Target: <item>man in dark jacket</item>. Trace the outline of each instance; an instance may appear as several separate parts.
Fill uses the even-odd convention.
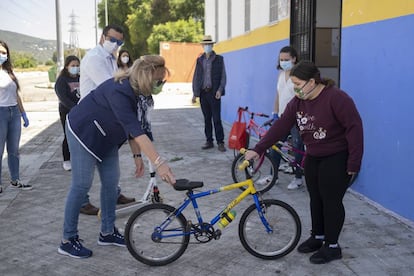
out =
[[[225,95],[226,75],[223,56],[217,54],[212,50],[214,43],[210,35],[205,35],[201,43],[204,50],[204,53],[197,58],[195,71],[192,84],[193,88],[193,104],[196,100],[196,96],[200,98],[200,103],[202,111],[204,117],[206,142],[202,147],[203,150],[213,148],[212,126],[214,123],[215,135],[218,146],[218,150],[222,152],[226,151],[224,144],[224,133],[221,118],[221,97]]]

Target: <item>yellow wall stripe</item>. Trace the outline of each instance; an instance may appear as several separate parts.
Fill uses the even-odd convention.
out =
[[[343,0],[342,25],[344,27],[378,21],[407,15],[414,14],[414,0]]]
[[[276,24],[270,25],[256,29],[246,34],[218,43],[214,46],[214,50],[218,53],[222,53],[229,52],[252,47],[273,42],[289,38],[290,26],[290,19],[286,19],[281,21]]]

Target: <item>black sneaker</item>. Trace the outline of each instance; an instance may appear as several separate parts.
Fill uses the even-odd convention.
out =
[[[92,251],[82,246],[77,235],[75,237],[68,239],[70,240],[66,243],[61,242],[61,244],[59,248],[58,249],[58,253],[64,255],[69,256],[75,258],[87,258],[91,256],[92,256]]]
[[[323,240],[319,239],[315,239],[315,238],[316,237],[312,236],[298,246],[297,250],[301,253],[308,253],[313,252],[318,250],[322,247],[323,243]]]
[[[328,245],[324,245],[315,253],[311,256],[310,257],[310,262],[314,264],[322,264],[327,263],[333,260],[340,259],[342,258],[341,248],[339,246],[335,248],[328,247],[330,246]]]
[[[32,190],[33,187],[32,186],[28,184],[24,184],[19,181],[21,180],[17,180],[9,182],[11,183],[11,187],[16,188],[18,188],[22,190]]]
[[[119,233],[117,228],[114,227],[114,232],[111,234],[105,235],[105,236],[100,233],[98,241],[98,245],[113,245],[123,247],[125,247],[125,239],[123,235]]]

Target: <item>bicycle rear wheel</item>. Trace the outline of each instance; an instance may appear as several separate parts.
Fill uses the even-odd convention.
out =
[[[277,180],[277,176],[276,172],[277,168],[273,160],[267,151],[260,159],[254,162],[253,169],[251,173],[257,192],[264,193],[270,190],[275,184]],[[239,166],[244,160],[244,155],[238,154],[233,161],[231,168],[233,181],[237,183],[246,180],[247,176],[245,170],[239,170]],[[241,189],[244,190],[243,186]]]
[[[272,229],[272,233],[267,232],[260,218],[255,203],[248,207],[241,217],[239,225],[239,237],[244,248],[250,253],[258,258],[271,260],[279,258],[288,254],[295,248],[299,241],[301,234],[301,225],[299,217],[294,209],[285,202],[277,200],[270,199],[261,201],[260,204],[262,206],[263,214]]]
[[[164,204],[151,204],[142,207],[134,212],[128,220],[125,230],[125,239],[128,250],[134,258],[143,263],[152,266],[160,266],[168,264],[176,260],[183,254],[187,247],[189,242],[189,235],[185,235],[185,229],[187,222],[186,218],[181,214],[177,216],[172,216],[168,224],[161,229],[161,224],[165,223],[170,214],[176,211],[174,207]]]

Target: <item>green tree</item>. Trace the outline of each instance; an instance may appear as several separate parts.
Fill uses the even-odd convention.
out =
[[[149,47],[148,43],[157,44],[161,40],[156,41],[157,34],[153,27],[170,22],[174,22],[180,20],[189,21],[187,28],[194,27],[198,27],[194,31],[199,31],[199,35],[203,35],[204,13],[204,0],[112,0],[108,1],[108,23],[120,25],[125,31],[124,37],[125,43],[122,47],[129,50],[133,57],[138,57],[144,54],[153,53],[159,53],[155,50],[159,47]],[[105,1],[101,1],[98,7],[99,26],[104,28],[105,22]],[[182,41],[181,35],[176,38],[171,36],[172,31],[168,33],[168,38],[173,41]],[[166,35],[163,29],[159,37],[161,38]],[[191,23],[191,21],[199,22],[201,26]],[[150,36],[154,36],[149,40]],[[192,40],[187,41],[192,43]]]
[[[202,34],[203,32],[202,23],[193,19],[186,20],[179,20],[175,22],[168,22],[164,24],[159,24],[154,26],[152,33],[147,40],[149,52],[155,54],[159,54],[159,43],[163,41],[186,42],[197,42],[201,40],[203,35]]]
[[[12,61],[13,65],[13,67],[18,68],[32,68],[37,66],[38,64],[37,60],[36,60],[32,54],[20,52],[12,52],[11,55],[13,57]]]

